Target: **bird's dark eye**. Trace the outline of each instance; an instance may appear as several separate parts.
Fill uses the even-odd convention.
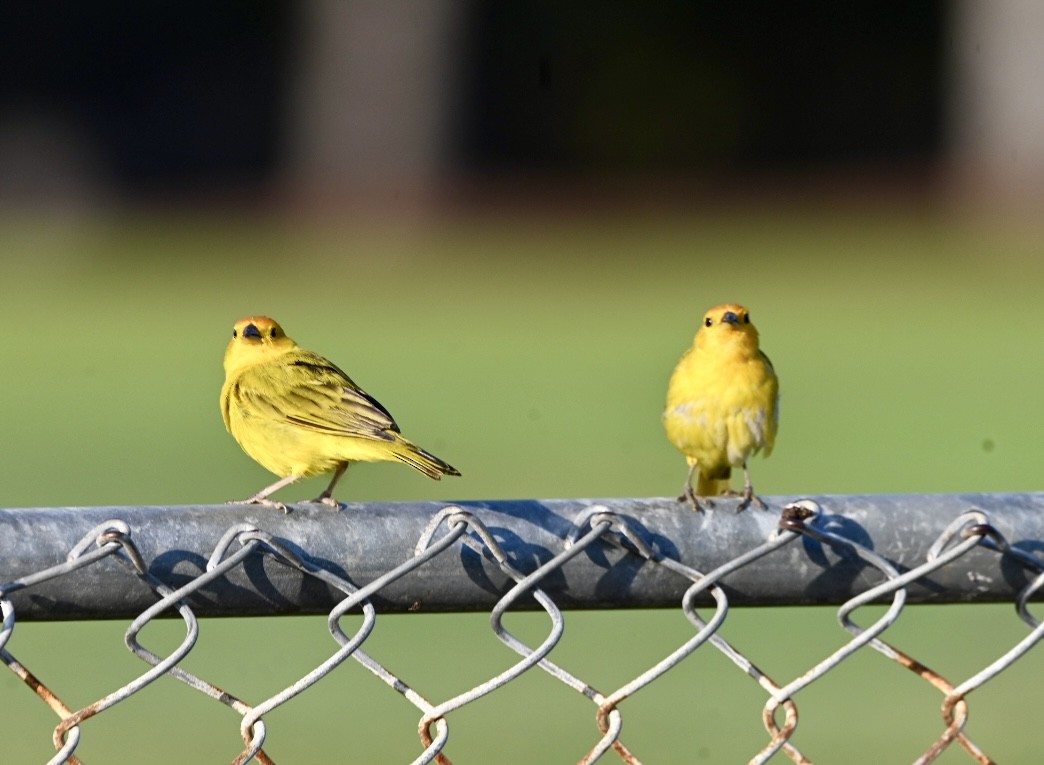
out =
[[[278,337],[279,331],[278,333],[278,329],[273,328],[270,333],[270,337],[274,338]]]
[[[749,314],[745,314],[744,317],[744,323],[749,324],[750,322],[750,318]]]
[[[233,332],[233,338],[236,338],[238,335],[237,330],[234,329]]]
[[[705,326],[709,327],[713,325],[713,319],[709,317],[708,316],[705,320]]]

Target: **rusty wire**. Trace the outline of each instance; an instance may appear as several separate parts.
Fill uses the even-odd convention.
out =
[[[1044,623],[1028,611],[1031,599],[1044,585],[1044,562],[1005,537],[986,512],[972,508],[959,509],[928,547],[923,563],[899,566],[844,531],[846,526],[811,499],[787,503],[776,527],[750,549],[732,551],[731,557],[705,573],[668,553],[635,518],[593,501],[573,517],[557,551],[535,566],[516,559],[498,537],[501,532],[478,512],[454,504],[432,514],[411,552],[361,586],[309,557],[308,550],[289,544],[255,523],[234,523],[218,538],[203,571],[177,587],[158,578],[141,554],[127,522],[115,518],[97,526],[71,547],[64,562],[27,572],[0,587],[0,659],[57,715],[51,763],[80,763],[75,754],[85,722],[127,699],[161,676],[169,675],[237,713],[244,747],[232,763],[273,762],[263,749],[267,734],[263,716],[305,692],[351,657],[413,705],[420,713],[417,728],[422,748],[412,763],[450,763],[444,752],[449,739],[451,715],[464,706],[478,702],[527,672],[537,668],[594,703],[596,736],[580,763],[595,763],[612,750],[623,763],[640,763],[639,757],[622,740],[624,702],[707,645],[717,649],[767,694],[761,717],[768,740],[751,756],[750,763],[764,763],[780,752],[794,763],[812,762],[791,743],[799,720],[797,702],[800,693],[866,646],[911,671],[940,692],[943,730],[915,762],[928,764],[955,743],[975,762],[991,763],[990,757],[963,733],[969,716],[968,695],[1016,663],[1044,637]],[[251,704],[178,666],[198,642],[198,622],[189,602],[258,557],[326,584],[340,598],[328,613],[327,624],[334,646],[329,656],[310,671],[268,698]],[[490,612],[490,627],[497,638],[520,657],[514,664],[464,692],[434,703],[362,650],[378,618],[372,599],[413,572],[449,554],[478,556],[509,582]],[[614,690],[600,690],[549,658],[566,628],[562,608],[541,584],[572,561],[599,547],[635,557],[688,583],[678,605],[695,630],[691,636],[646,670]],[[111,558],[152,592],[152,604],[135,617],[125,633],[125,647],[150,667],[139,676],[78,711],[69,707],[6,649],[17,626],[14,594],[81,571]],[[719,632],[731,609],[726,586],[737,571],[792,549],[801,539],[806,553],[827,561],[829,554],[857,562],[874,582],[839,606],[836,617],[848,638],[806,671],[784,683],[771,678]],[[1018,615],[1030,628],[1025,637],[971,677],[956,684],[882,638],[906,608],[909,587],[941,572],[975,550],[996,556],[1025,571],[1030,581],[1012,596]],[[179,616],[186,636],[175,650],[160,656],[137,639],[147,624],[167,611]],[[548,617],[547,635],[533,647],[506,629],[502,619],[513,608],[531,608],[534,602]],[[865,605],[885,602],[889,605],[870,625],[859,625],[852,616]],[[340,625],[343,615],[360,609],[363,623],[350,635]],[[696,608],[709,597],[714,612],[705,617]]]

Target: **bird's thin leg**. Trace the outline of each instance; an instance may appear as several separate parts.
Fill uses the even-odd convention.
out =
[[[678,501],[688,501],[694,512],[701,512],[703,509],[695,492],[692,485],[692,479],[698,467],[698,463],[692,462],[690,466],[684,486],[682,495],[678,497]],[[709,507],[713,507],[713,503],[708,499],[704,498]]]
[[[743,499],[737,507],[737,512],[740,512],[748,507],[752,501],[759,505],[761,509],[767,509],[766,503],[759,497],[754,492],[746,462],[743,463],[744,479],[744,487],[741,495]]]
[[[245,500],[231,502],[234,504],[257,504],[279,508],[285,513],[289,513],[289,509],[284,503],[267,499],[271,494],[299,479],[300,475],[292,475],[283,478],[267,487],[266,487],[253,496]]]
[[[349,466],[350,462],[343,462],[337,467],[329,484],[325,490],[316,498],[312,502],[325,504],[333,507],[339,509],[341,504],[332,498],[332,493],[336,485],[343,476]]]

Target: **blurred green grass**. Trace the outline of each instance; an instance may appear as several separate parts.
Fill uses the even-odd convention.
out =
[[[751,465],[763,494],[1038,490],[1040,350],[1044,326],[1042,226],[897,209],[823,210],[782,207],[671,214],[321,218],[201,213],[0,219],[0,265],[6,290],[2,304],[3,504],[7,507],[203,503],[244,496],[271,481],[224,433],[217,406],[223,349],[235,318],[253,313],[272,314],[302,344],[332,358],[392,411],[408,436],[461,469],[464,477],[435,483],[396,465],[358,465],[342,485],[341,499],[380,500],[669,495],[681,487],[685,464],[665,440],[658,420],[667,378],[707,306],[731,300],[748,304],[782,380],[782,423],[774,456]],[[744,762],[763,745],[760,690],[708,647],[624,704],[624,740],[646,761]],[[939,735],[938,696],[877,655],[864,651],[798,697],[803,722],[794,741],[815,761],[850,760],[854,751],[880,762],[911,761]],[[354,664],[269,716],[269,753],[278,761],[405,762],[417,755],[416,711]],[[448,755],[458,761],[574,762],[598,739],[590,702],[534,672],[452,717]],[[127,751],[153,751],[153,762],[229,761],[239,748],[235,718],[165,677],[132,700],[86,723],[79,752],[87,762],[123,761]],[[433,700],[443,699],[506,668],[515,657],[489,633],[484,615],[383,616],[365,648]],[[208,620],[186,666],[251,701],[269,695],[317,664],[334,648],[320,619]],[[8,648],[73,706],[89,703],[142,671],[122,646],[123,623],[39,624],[19,624]],[[551,658],[607,691],[653,663],[693,634],[679,612],[569,613],[566,638]],[[978,669],[1025,634],[1009,606],[912,608],[886,636],[956,681]],[[753,609],[733,611],[722,633],[779,681],[803,671],[845,640],[830,609]],[[973,695],[968,733],[999,761],[1024,762],[1039,740],[1014,699],[1031,697],[1044,660],[1038,651]],[[54,718],[11,675],[0,680],[6,736],[5,762],[44,762]],[[539,641],[547,619],[539,614],[513,614],[507,626]],[[178,624],[150,625],[143,640],[177,643]],[[284,491],[289,499],[315,495],[323,478]],[[178,745],[155,750],[169,724]]]

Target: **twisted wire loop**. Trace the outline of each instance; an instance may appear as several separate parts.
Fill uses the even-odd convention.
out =
[[[36,584],[68,574],[118,552],[121,546],[114,540],[108,541],[95,550],[76,556],[70,555],[65,562],[0,585],[0,612],[4,618],[0,631],[0,660],[62,719],[72,716],[72,710],[38,678],[6,650],[6,645],[13,634],[16,621],[15,609],[10,597],[13,592],[31,587]],[[129,528],[121,521],[110,521],[91,530],[74,549],[95,543],[102,534],[113,532],[129,535]]]
[[[144,625],[164,611],[227,574],[252,556],[264,555],[283,565],[289,566],[318,579],[349,596],[356,592],[356,588],[341,577],[302,558],[271,535],[250,524],[237,524],[227,530],[217,544],[206,565],[206,571],[177,590],[167,590],[165,597],[139,616],[127,632],[127,645],[140,659],[157,666],[158,657],[136,642],[136,635]],[[376,617],[375,609],[367,600],[363,603],[364,621],[358,633],[344,642],[338,650],[310,672],[258,704],[250,705],[231,694],[179,667],[170,667],[169,674],[196,690],[230,707],[241,715],[240,732],[246,746],[232,761],[233,765],[241,765],[255,759],[263,765],[267,765],[273,761],[262,749],[266,736],[266,728],[262,719],[264,715],[298,695],[326,676],[358,647],[372,631]],[[230,554],[229,550],[236,541],[241,547]]]
[[[798,724],[798,712],[796,704],[789,695],[781,696],[781,686],[715,631],[711,633],[710,641],[717,649],[753,680],[774,699],[779,699],[778,704],[771,707],[771,712],[763,712],[762,721],[771,738],[769,744],[750,762],[763,762],[781,749],[793,763],[811,763],[789,740]],[[762,544],[716,568],[690,586],[683,597],[682,606],[686,616],[697,628],[706,629],[711,626],[700,617],[694,606],[695,598],[709,588],[714,588],[715,598],[724,601],[724,595],[716,585],[719,580],[756,560],[771,554],[801,537],[798,532],[785,528],[782,521],[788,517],[808,518],[818,512],[818,506],[811,509],[803,508],[798,512],[785,508],[779,528]],[[784,711],[784,723],[780,727],[775,720],[775,711],[780,705]],[[664,564],[672,567],[682,565],[665,559]]]
[[[436,513],[429,522],[415,547],[413,556],[358,590],[335,607],[329,615],[328,626],[335,640],[344,646],[350,641],[339,627],[338,620],[347,612],[381,589],[442,554],[466,533],[472,516],[455,506],[449,506]],[[442,752],[449,738],[449,727],[444,715],[435,715],[436,706],[361,649],[352,654],[354,659],[423,713],[417,730],[425,750],[412,762],[418,765],[435,760],[442,765],[452,765]],[[450,529],[439,541],[433,538],[444,522]],[[432,738],[430,730],[433,723],[437,734]]]
[[[1033,628],[1022,640],[983,669],[957,686],[947,683],[935,683],[936,687],[945,694],[941,711],[946,730],[917,761],[915,765],[932,762],[955,740],[979,763],[995,762],[962,732],[968,716],[966,696],[1012,665],[1029,651],[1044,635],[1044,625],[1028,612],[1028,601],[1044,584],[1044,562],[1011,545],[997,529],[991,525],[986,514],[980,511],[971,511],[957,518],[943,533],[930,550],[929,561],[940,560],[946,556],[944,550],[958,534],[965,539],[950,550],[979,545],[990,548],[1034,573],[1034,579],[1017,594],[1016,607],[1019,616]]]
[[[638,763],[637,758],[618,740],[623,725],[619,704],[675,667],[702,645],[708,641],[759,683],[774,687],[771,680],[717,633],[726,618],[729,606],[726,594],[716,583],[729,573],[791,541],[796,535],[778,536],[705,575],[698,571],[660,553],[649,544],[625,517],[595,506],[580,514],[574,522],[576,528],[567,541],[569,545],[589,544],[598,538],[677,574],[693,583],[682,596],[682,608],[686,616],[697,628],[697,633],[663,659],[614,691],[606,695],[595,692],[588,694],[598,705],[596,721],[604,736],[581,761],[582,765],[595,762],[612,746],[626,763]],[[709,622],[700,617],[695,608],[696,597],[709,589],[716,606],[715,612]],[[794,747],[788,747],[788,754],[799,759],[800,755]]]
[[[169,675],[237,713],[243,746],[232,765],[273,764],[263,748],[267,735],[265,715],[306,691],[351,657],[417,709],[421,751],[412,762],[451,765],[446,753],[452,713],[489,695],[535,667],[595,704],[595,721],[600,737],[580,760],[581,765],[592,764],[611,751],[629,765],[641,762],[622,740],[623,702],[673,669],[706,644],[714,647],[767,694],[760,716],[769,739],[749,761],[763,764],[780,753],[795,763],[812,763],[792,742],[799,720],[796,695],[866,646],[908,670],[940,692],[943,731],[915,763],[931,763],[955,742],[974,762],[994,762],[966,734],[969,694],[1012,666],[1044,637],[1044,622],[1030,612],[1030,602],[1044,586],[1044,561],[1012,543],[999,531],[1003,519],[976,508],[958,514],[928,547],[923,560],[905,558],[902,566],[847,535],[840,516],[830,516],[819,503],[806,499],[785,504],[777,524],[745,538],[744,548],[705,573],[681,561],[671,545],[662,545],[638,518],[610,508],[614,500],[587,504],[570,519],[565,516],[539,563],[528,562],[511,543],[513,532],[454,504],[420,517],[423,529],[404,559],[358,586],[306,556],[314,554],[252,524],[235,522],[221,534],[202,572],[174,588],[151,573],[124,520],[109,520],[93,528],[70,548],[65,561],[0,585],[0,659],[60,718],[52,736],[55,752],[48,765],[79,764],[76,752],[83,722],[127,699],[162,675]],[[197,643],[200,628],[189,603],[197,603],[237,569],[261,559],[323,582],[336,602],[327,613],[327,627],[336,649],[315,668],[262,701],[251,704],[178,666]],[[477,559],[504,577],[503,593],[490,610],[490,627],[496,638],[520,658],[496,675],[448,699],[432,702],[362,650],[375,628],[377,610],[370,600],[384,589],[401,588],[402,578],[425,566],[443,566],[454,555]],[[145,585],[149,603],[128,625],[123,642],[150,669],[82,709],[73,710],[6,649],[17,622],[13,594],[109,560]],[[679,577],[680,607],[695,633],[657,662],[614,690],[603,692],[549,658],[563,636],[565,620],[546,579],[581,565],[569,563],[585,553],[593,562],[595,549],[622,551],[620,559]],[[805,672],[781,685],[721,635],[730,607],[725,588],[730,577],[763,559],[807,562],[824,549],[869,571],[876,582],[838,606],[837,619],[848,640]],[[1016,614],[1030,629],[1021,640],[971,677],[956,684],[882,638],[904,611],[911,586],[931,578],[974,550],[1022,570],[1027,580],[1015,597]],[[186,634],[175,650],[161,654],[144,645],[140,635],[150,621],[173,612],[181,619]],[[547,634],[535,646],[523,641],[503,624],[510,610],[535,606],[548,616]],[[853,618],[864,605],[887,602],[885,612],[867,626]],[[362,622],[354,632],[345,631],[340,622],[350,612],[361,612]],[[815,565],[830,570],[824,555]]]
[[[784,702],[809,685],[821,678],[862,647],[873,640],[897,620],[906,600],[905,585],[894,588],[892,602],[886,612],[869,627],[852,630],[854,637],[804,673],[773,692],[763,710],[763,723],[774,733],[772,741],[752,759],[750,763],[765,763],[796,730],[797,718],[788,714],[784,726],[778,729],[774,722],[776,711]],[[827,523],[823,523],[824,514],[818,504],[810,500],[802,500],[785,506],[780,522],[780,528],[798,534],[817,543],[855,555],[865,563],[881,572],[890,581],[898,579],[900,574],[891,563],[871,550],[830,530]],[[846,614],[866,601],[865,593],[846,602],[839,610],[839,615]]]
[[[1028,613],[1027,602],[1044,584],[1044,563],[1010,544],[990,522],[987,514],[977,509],[961,514],[951,522],[929,548],[925,562],[900,574],[886,561],[864,547],[830,533],[804,525],[804,521],[786,521],[781,525],[836,547],[846,547],[886,575],[886,581],[845,602],[838,610],[839,624],[856,637],[777,695],[793,693],[819,677],[857,648],[867,644],[885,656],[911,671],[943,693],[942,716],[947,729],[914,763],[920,765],[934,761],[955,741],[977,762],[985,764],[995,762],[962,732],[968,719],[967,695],[1010,666],[1032,648],[1044,635],[1044,625]],[[927,577],[968,553],[976,547],[986,547],[997,551],[1038,574],[1018,595],[1017,608],[1020,615],[1034,629],[1019,643],[974,676],[956,686],[940,674],[877,636],[896,621],[905,603],[906,586],[915,581]],[[893,595],[892,606],[869,627],[862,627],[851,620],[851,614],[860,607],[887,596]],[[813,503],[794,503],[793,508]]]
[[[471,535],[460,534],[459,539],[462,544],[492,562],[516,583],[494,606],[491,616],[491,626],[498,637],[522,656],[520,660],[492,678],[464,692],[426,710],[417,726],[426,754],[415,763],[432,761],[427,755],[440,752],[448,736],[448,729],[445,725],[446,715],[493,692],[538,664],[558,643],[564,631],[564,619],[561,612],[548,595],[536,585],[551,569],[545,565],[527,576],[512,564],[509,557],[488,527],[473,514],[456,508],[447,508],[435,517],[418,543],[417,550],[423,550],[430,542],[429,531],[433,533],[443,522],[466,526]],[[538,648],[530,650],[502,626],[501,620],[506,609],[526,592],[530,594],[547,614],[551,622],[551,630]],[[443,720],[444,726],[436,740],[430,734],[431,725]],[[444,757],[440,762],[447,762]]]
[[[130,568],[134,574],[160,595],[169,592],[169,588],[150,574],[140,553],[131,539],[131,530],[124,521],[111,520],[97,526],[82,538],[68,553],[66,562],[0,587],[0,602],[3,606],[4,627],[0,637],[0,652],[5,663],[31,687],[61,718],[52,735],[56,752],[47,765],[76,764],[81,761],[73,754],[80,741],[80,723],[125,700],[167,672],[191,650],[199,633],[195,617],[187,606],[180,604],[178,610],[187,627],[186,637],[175,651],[165,659],[157,661],[156,666],[113,692],[76,711],[72,710],[41,682],[23,667],[2,647],[11,636],[16,621],[7,595],[13,592],[60,576],[64,576],[110,556]]]

